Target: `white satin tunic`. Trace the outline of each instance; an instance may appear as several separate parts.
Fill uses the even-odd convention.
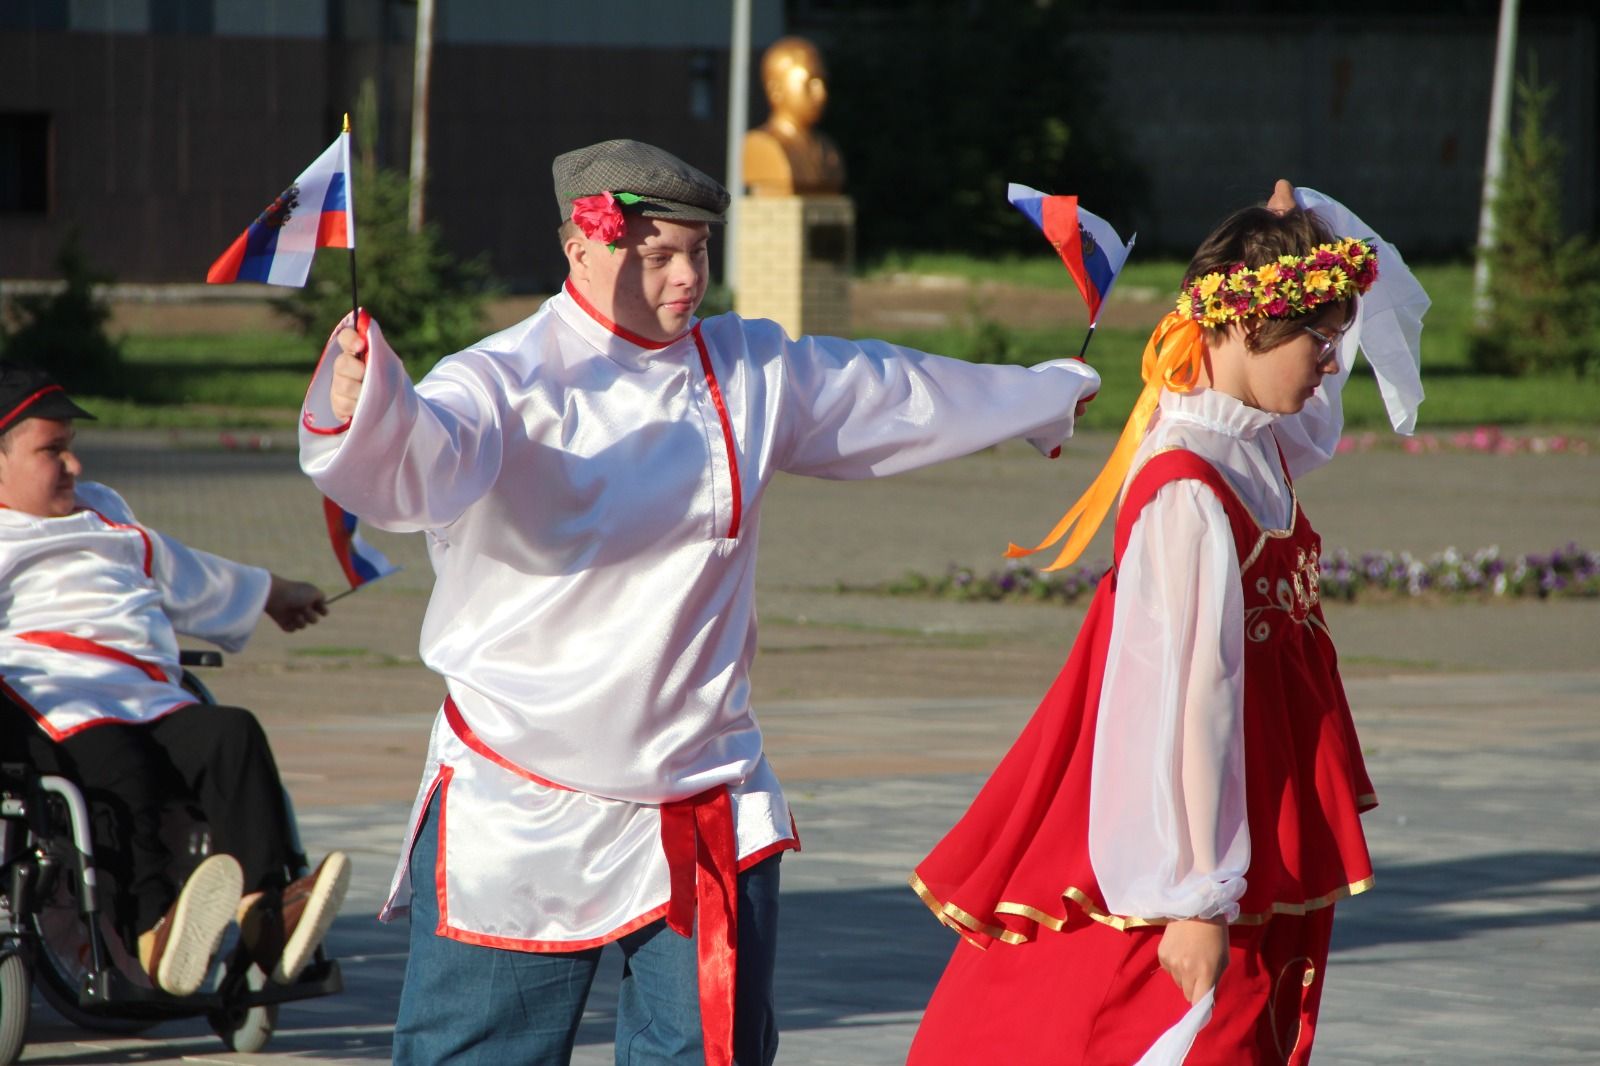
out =
[[[437,783],[446,783],[442,885],[449,937],[518,948],[573,947],[612,938],[666,903],[667,881],[656,805],[731,785],[741,863],[795,841],[787,805],[762,753],[762,735],[750,708],[749,668],[756,646],[754,582],[762,494],[776,471],[844,479],[886,476],[1023,436],[1048,454],[1071,433],[1075,404],[1099,387],[1095,371],[1072,360],[1032,368],[979,366],[875,342],[786,337],[777,324],[721,314],[671,342],[651,345],[604,320],[568,289],[522,322],[441,363],[415,388],[374,324],[364,389],[351,422],[336,425],[327,402],[332,360],[326,356],[311,385],[301,427],[302,465],[323,492],[367,522],[394,531],[425,531],[437,579],[421,633],[422,660],[444,677],[461,724],[436,723],[416,815]],[[405,909],[408,870],[402,858],[386,918]]]
[[[197,551],[139,523],[123,499],[107,486],[81,481],[76,490],[78,509],[65,517],[40,517],[0,507],[0,674],[11,698],[32,714],[45,731],[57,740],[101,721],[148,722],[195,700],[179,686],[178,633],[198,637],[235,652],[247,643],[264,607],[272,579],[267,571]]]

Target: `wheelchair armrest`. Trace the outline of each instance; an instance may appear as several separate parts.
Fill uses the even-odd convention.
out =
[[[199,667],[208,668],[221,667],[223,663],[223,658],[220,652],[208,650],[182,649],[179,654],[179,664],[184,667]]]

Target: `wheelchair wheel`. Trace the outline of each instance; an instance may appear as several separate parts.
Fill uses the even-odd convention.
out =
[[[275,1031],[278,1013],[278,1004],[249,1006],[232,1006],[211,1013],[207,1018],[213,1030],[230,1050],[243,1053],[255,1053],[263,1049]],[[265,987],[267,978],[258,966],[252,964],[246,974],[246,987],[252,991],[257,991]]]
[[[84,1009],[79,1002],[79,992],[88,973],[88,939],[70,877],[58,878],[50,896],[39,900],[31,921],[38,940],[34,969],[40,991],[48,1004],[69,1023],[84,1029],[115,1035],[133,1035],[147,1030],[159,1021],[159,1017],[115,1017]],[[137,973],[137,963],[131,960],[117,935],[103,925],[107,947],[124,973]]]
[[[0,1066],[7,1066],[17,1061],[23,1049],[29,1017],[30,1003],[29,975],[26,961],[19,951],[0,957]]]

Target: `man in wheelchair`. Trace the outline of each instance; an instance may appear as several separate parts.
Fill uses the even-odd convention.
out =
[[[114,912],[119,933],[154,985],[176,996],[195,993],[230,922],[239,921],[241,942],[264,973],[280,983],[292,983],[313,957],[340,907],[350,877],[348,857],[332,851],[310,875],[292,880],[294,839],[281,782],[265,733],[249,710],[199,704],[180,684],[178,632],[239,650],[263,612],[286,631],[299,630],[327,613],[318,588],[198,551],[140,524],[117,492],[78,478],[82,467],[73,453],[73,419],[92,418],[42,371],[0,365],[0,693],[9,704],[0,723],[5,754],[77,781],[91,803],[113,811],[119,839],[96,859],[119,885]],[[168,877],[174,861],[161,835],[161,810],[175,800],[195,803],[209,822],[213,851],[178,888]]]

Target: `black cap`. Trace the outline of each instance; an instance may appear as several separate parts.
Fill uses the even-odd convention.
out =
[[[4,432],[23,420],[35,417],[66,420],[71,419],[94,419],[94,417],[70,399],[60,385],[43,370],[12,364],[0,363],[0,432]]]
[[[605,192],[628,192],[643,197],[642,201],[627,208],[630,214],[692,222],[722,222],[731,196],[720,183],[666,151],[635,140],[614,139],[564,153],[555,159],[552,167],[556,196],[563,221],[572,218],[572,200]]]

